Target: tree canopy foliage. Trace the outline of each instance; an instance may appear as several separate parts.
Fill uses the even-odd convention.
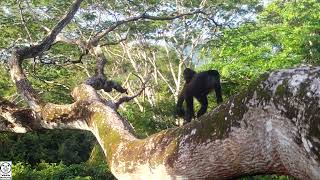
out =
[[[258,77],[265,72],[277,69],[292,67],[302,64],[318,65],[320,60],[320,53],[319,16],[320,4],[316,1],[308,0],[302,1],[275,1],[269,4],[262,12],[257,15],[255,22],[251,22],[245,23],[238,27],[224,30],[218,38],[212,40],[207,44],[208,48],[202,49],[203,58],[207,60],[210,65],[206,65],[205,68],[214,68],[220,70],[223,77],[239,85],[243,85],[247,86],[250,82]]]

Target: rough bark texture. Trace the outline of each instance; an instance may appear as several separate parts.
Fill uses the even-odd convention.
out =
[[[320,143],[319,136],[320,125],[319,121],[320,109],[319,105],[320,95],[320,68],[302,67],[297,69],[282,70],[264,76],[256,83],[249,87],[247,91],[240,93],[201,118],[200,121],[194,121],[182,127],[169,129],[153,135],[143,140],[135,138],[132,128],[114,109],[113,104],[100,98],[92,87],[87,85],[76,87],[72,94],[76,102],[71,105],[61,105],[47,104],[42,112],[40,127],[45,128],[74,128],[92,131],[103,149],[112,172],[118,179],[173,179],[177,178],[190,179],[204,178],[217,179],[227,179],[239,177],[246,175],[265,174],[282,174],[291,175],[299,179],[320,179],[319,152]],[[2,130],[20,132],[14,128],[13,118],[8,118],[8,108],[2,108],[0,126]],[[31,117],[24,120],[35,123]],[[26,130],[37,130],[29,126]],[[15,123],[23,126],[30,123],[21,124]]]
[[[256,174],[284,174],[291,175],[299,179],[320,179],[319,153],[319,122],[320,68],[314,68],[304,67],[295,69],[278,71],[265,76],[257,83],[251,86],[247,92],[241,93],[205,116],[199,121],[195,121],[180,128],[172,129],[158,133],[144,140],[138,140],[120,143],[115,149],[116,153],[112,155],[112,159],[109,163],[114,174],[121,179],[129,178],[164,179],[177,178],[196,179],[200,178],[219,179],[227,179]]]

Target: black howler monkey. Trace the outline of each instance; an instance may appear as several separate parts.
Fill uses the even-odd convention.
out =
[[[208,101],[207,96],[214,88],[216,95],[216,99],[217,103],[223,102],[221,93],[220,76],[219,72],[215,70],[210,70],[198,73],[189,68],[186,68],[183,73],[184,78],[185,82],[184,86],[178,98],[177,107],[177,116],[184,116],[185,121],[189,123],[194,116],[193,97],[194,97],[200,102],[201,106],[200,110],[197,113],[197,117],[201,116],[207,111]],[[186,112],[182,107],[184,99],[186,102]]]

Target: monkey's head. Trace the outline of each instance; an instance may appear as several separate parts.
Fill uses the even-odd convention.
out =
[[[183,73],[184,79],[186,82],[187,83],[189,83],[196,73],[195,71],[189,68],[186,68]]]
[[[220,75],[218,71],[216,70],[209,70],[207,71],[210,76],[212,76],[219,77],[220,79]]]

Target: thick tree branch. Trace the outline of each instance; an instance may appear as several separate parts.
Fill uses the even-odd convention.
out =
[[[97,56],[97,64],[96,75],[74,89],[72,95],[75,101],[72,105],[59,105],[42,103],[37,94],[26,77],[21,66],[23,59],[34,57],[49,49],[58,34],[70,21],[79,7],[81,0],[77,0],[70,9],[66,16],[59,22],[42,42],[34,46],[14,50],[10,62],[10,74],[18,90],[28,103],[32,110],[18,108],[4,100],[0,102],[0,131],[24,132],[46,128],[73,128],[91,131],[95,135],[105,154],[112,173],[119,179],[232,179],[246,175],[267,174],[278,174],[291,175],[298,179],[320,179],[320,104],[320,68],[304,67],[278,71],[262,77],[260,81],[250,86],[248,90],[240,93],[201,118],[200,121],[193,121],[182,127],[165,130],[144,139],[137,139],[134,135],[130,124],[119,115],[112,105],[104,100],[97,94],[96,89],[110,90],[110,87],[120,91],[126,92],[119,84],[106,80],[103,70],[106,60],[97,42],[107,33],[124,23],[141,19],[155,19],[145,13],[139,16],[120,21],[99,34],[93,40],[89,49]],[[168,17],[174,19],[182,15]]]
[[[91,77],[85,81],[85,84],[92,86],[95,90],[99,90],[102,89],[106,92],[111,92],[113,88],[114,89],[119,92],[122,93],[127,93],[127,90],[120,85],[120,84],[116,82],[111,80],[107,80],[107,79],[104,73],[104,68],[107,61],[105,56],[100,45],[99,45],[95,47],[91,47],[94,49],[91,49],[90,53],[96,57],[96,62],[95,75],[92,77]]]
[[[107,80],[104,73],[104,68],[107,61],[106,57],[102,51],[102,46],[110,45],[110,43],[106,43],[101,45],[98,43],[102,37],[103,37],[108,33],[112,31],[119,26],[126,23],[142,19],[157,20],[171,20],[179,18],[185,16],[196,14],[201,12],[200,9],[192,12],[174,15],[172,16],[166,16],[160,17],[147,15],[147,11],[138,16],[129,18],[125,20],[119,21],[112,25],[108,28],[103,31],[104,32],[99,33],[88,42],[78,41],[69,39],[61,35],[56,38],[57,41],[61,41],[70,44],[74,44],[79,46],[83,51],[80,57],[78,62],[81,62],[82,57],[88,53],[88,52],[95,57],[96,57],[96,61],[95,76],[90,78],[85,83],[92,86],[97,90],[102,89],[109,93],[113,89],[114,89],[122,93],[127,91],[117,83],[113,81]],[[120,39],[118,43],[127,39],[125,38]]]
[[[176,19],[181,17],[186,16],[197,14],[201,12],[201,10],[197,10],[192,12],[187,13],[183,13],[175,15],[169,16],[152,16],[147,14],[147,12],[145,12],[140,15],[128,18],[124,20],[118,21],[106,29],[99,33],[94,36],[91,41],[91,44],[95,44],[107,34],[115,29],[119,26],[126,23],[140,20],[144,19],[149,20],[163,20],[161,21],[167,20],[171,20]]]
[[[81,3],[84,0],[75,0],[75,1],[67,13],[55,26],[48,35],[48,36],[43,39],[38,45],[33,46],[20,49],[19,50],[20,59],[23,59],[35,57],[42,53],[50,48],[56,37],[61,31],[72,19],[79,8]]]
[[[27,101],[30,107],[36,112],[40,112],[41,110],[42,103],[38,96],[36,92],[32,87],[30,83],[27,79],[22,69],[22,62],[24,59],[34,57],[49,49],[51,45],[54,41],[57,35],[71,20],[75,14],[79,7],[82,0],[76,0],[66,15],[62,19],[53,29],[48,36],[44,38],[42,42],[36,45],[29,47],[19,48],[15,48],[12,53],[10,61],[10,72],[12,80],[15,82],[18,91],[22,94],[23,98]]]
[[[121,118],[117,112],[101,98],[91,86],[83,85],[76,87],[72,94],[76,103],[69,105],[55,105],[47,104],[43,112],[40,127],[47,128],[74,128],[90,130],[96,137],[103,149],[112,172],[118,179],[160,178],[165,179],[233,179],[241,176],[263,174],[274,174],[291,175],[298,179],[320,179],[320,172],[320,128],[319,118],[320,114],[320,68],[302,67],[300,68],[277,71],[261,77],[259,81],[251,85],[248,90],[240,93],[201,118],[200,121],[193,121],[182,127],[166,130],[142,140],[136,139],[128,122]],[[1,130],[9,130],[23,133],[22,126],[26,126],[25,131],[34,127],[29,123],[20,123],[13,114],[10,106],[2,105],[0,121]],[[33,118],[28,115],[26,119],[32,122]]]
[[[24,133],[33,130],[35,130],[39,127],[32,123],[36,120],[35,119],[30,109],[25,109],[17,107],[16,105],[6,100],[1,99],[0,102],[0,131],[7,131],[19,133]]]
[[[97,75],[92,77],[91,77],[85,81],[85,84],[92,86],[95,90],[104,90],[106,92],[111,92],[113,88],[114,89],[119,92],[122,93],[127,93],[127,90],[120,85],[120,84],[116,82],[111,80],[107,80],[105,76],[103,75]]]
[[[198,121],[194,121],[182,127],[160,132],[142,141],[121,142],[114,152],[113,158],[109,162],[112,172],[120,179],[146,177],[144,178],[183,179],[232,179],[243,176],[261,174],[276,174],[291,175],[299,179],[319,179],[320,177],[319,128],[320,107],[318,103],[320,99],[320,68],[312,68],[305,67],[301,68],[278,71],[262,77],[259,82],[252,85],[248,91],[240,93],[205,116]]]

